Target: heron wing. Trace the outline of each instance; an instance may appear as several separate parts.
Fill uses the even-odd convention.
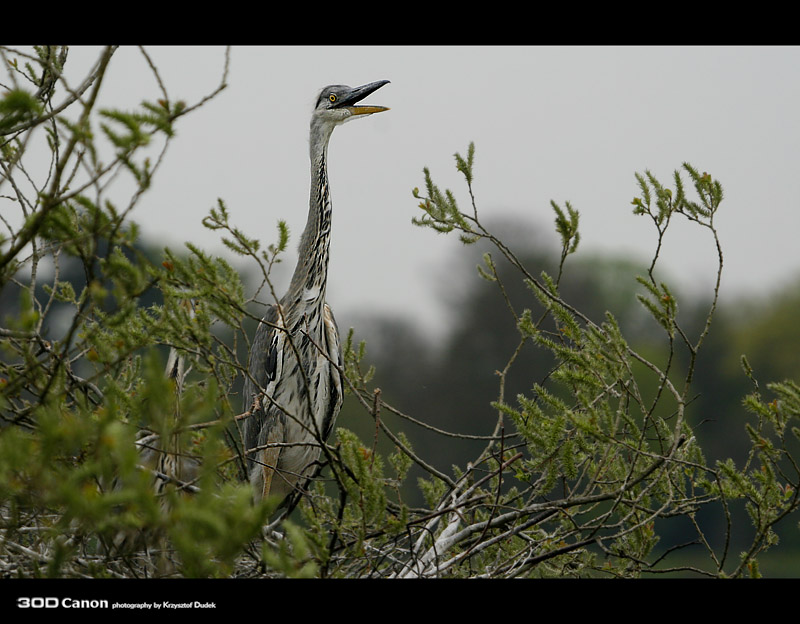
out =
[[[343,380],[338,368],[331,367],[330,398],[328,409],[323,422],[322,430],[324,439],[328,439],[343,402]],[[344,365],[337,323],[330,307],[325,303],[324,309],[325,335],[326,346],[330,360],[340,368]]]
[[[302,486],[317,474],[319,467],[317,460],[319,452],[300,454],[300,448],[283,451],[281,446],[293,425],[286,414],[294,412],[291,405],[283,402],[292,396],[291,376],[297,372],[295,363],[290,365],[290,370],[282,370],[287,364],[281,353],[286,341],[286,330],[282,329],[283,322],[277,306],[269,307],[256,332],[251,346],[247,377],[243,389],[244,408],[251,412],[244,422],[244,446],[251,483],[262,496],[286,489],[286,483],[299,491],[306,487],[295,487],[289,475],[304,474],[305,478],[297,486]],[[329,435],[342,405],[343,395],[343,381],[339,371],[343,360],[337,326],[328,304],[323,307],[324,330],[321,343],[316,343],[323,352],[319,357],[330,361],[325,374],[329,376],[323,385],[329,390],[312,399],[316,406],[314,416],[323,442]],[[310,344],[307,336],[299,336],[295,345],[300,351]],[[286,471],[285,482],[276,481],[275,472]],[[313,372],[309,363],[308,375]]]
[[[269,305],[263,318],[256,331],[250,350],[248,368],[243,387],[243,408],[251,412],[244,422],[244,453],[259,446],[259,437],[265,429],[272,428],[269,421],[275,419],[275,415],[269,409],[269,405],[258,399],[262,393],[277,376],[278,356],[277,340],[279,331],[276,327],[279,321],[277,305]],[[254,458],[248,453],[248,465],[252,464]]]
[[[267,386],[269,382],[275,379],[277,364],[276,338],[278,331],[276,327],[279,321],[277,306],[273,304],[268,306],[265,314],[256,331],[250,350],[248,367],[249,375],[245,381],[245,401],[252,401],[253,397],[249,394],[255,394]]]

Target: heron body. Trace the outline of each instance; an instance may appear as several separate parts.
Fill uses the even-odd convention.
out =
[[[284,504],[296,498],[318,471],[322,446],[330,433],[343,401],[343,386],[341,374],[342,356],[337,326],[331,310],[325,301],[329,254],[332,208],[327,171],[328,144],[334,128],[344,122],[388,109],[381,107],[355,104],[389,81],[379,81],[355,88],[339,85],[326,86],[320,93],[311,119],[310,137],[311,185],[308,219],[299,243],[299,259],[286,294],[275,304],[269,306],[252,342],[243,396],[251,415],[245,420],[244,439],[249,479],[257,499],[273,496],[281,498]]]

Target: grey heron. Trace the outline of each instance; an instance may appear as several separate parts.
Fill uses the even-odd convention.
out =
[[[279,301],[269,306],[256,332],[249,355],[248,371],[243,388],[244,407],[251,412],[244,423],[244,447],[247,459],[248,477],[257,500],[270,496],[281,497],[283,506],[298,499],[307,484],[318,472],[321,448],[330,433],[343,401],[342,356],[337,326],[331,309],[325,301],[331,231],[332,208],[327,171],[328,145],[334,128],[347,121],[363,118],[389,108],[356,104],[390,81],[383,80],[353,88],[342,85],[332,85],[320,90],[311,118],[310,134],[311,187],[308,219],[299,244],[299,258],[287,291]]]

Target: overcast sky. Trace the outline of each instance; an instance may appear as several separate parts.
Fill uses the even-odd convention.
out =
[[[628,253],[646,260],[656,241],[652,224],[632,214],[631,201],[638,191],[633,174],[648,169],[666,182],[685,160],[722,181],[726,196],[717,219],[725,257],[723,297],[751,293],[757,297],[800,274],[800,205],[800,47],[233,47],[230,59],[229,88],[206,106],[183,120],[154,186],[133,215],[145,233],[172,247],[188,240],[230,256],[200,221],[220,197],[226,201],[236,223],[266,243],[275,241],[276,221],[286,219],[294,236],[286,263],[290,269],[309,205],[308,123],[318,89],[330,83],[357,85],[386,78],[392,82],[366,100],[392,110],[336,128],[328,155],[334,214],[328,298],[343,326],[357,309],[408,315],[430,331],[448,303],[442,279],[453,285],[472,276],[447,274],[462,244],[410,224],[419,211],[410,190],[423,184],[422,167],[428,165],[440,186],[451,188],[466,207],[468,197],[451,155],[476,142],[475,193],[484,218],[517,217],[555,241],[549,200],[568,201],[582,214],[582,253]],[[148,47],[172,98],[192,102],[217,87],[223,66],[224,48]],[[713,280],[716,254],[707,232],[678,223],[663,255],[663,266],[683,287],[709,288]],[[137,48],[120,48],[112,60],[103,104],[124,106],[161,96]],[[96,58],[96,50],[72,49],[74,63]],[[276,285],[283,290],[288,274]]]

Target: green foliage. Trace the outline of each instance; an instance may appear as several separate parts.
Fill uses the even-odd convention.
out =
[[[637,282],[641,284],[649,293],[649,297],[644,295],[636,295],[639,301],[672,338],[674,337],[675,325],[675,320],[677,313],[677,303],[675,297],[670,291],[667,285],[663,282],[658,285],[654,284],[641,276],[637,276]]]
[[[362,363],[366,355],[366,341],[360,341],[358,345],[354,345],[354,330],[351,328],[348,332],[347,336],[342,346],[344,362],[344,368],[347,379],[353,380],[360,385],[366,385],[372,378],[375,372],[374,367],[370,366],[367,370],[362,372]]]
[[[140,248],[138,230],[126,215],[149,186],[161,160],[141,155],[159,139],[163,150],[174,135],[173,122],[186,111],[185,105],[144,104],[136,111],[92,111],[96,90],[86,101],[78,120],[68,119],[68,105],[59,119],[41,119],[45,109],[14,92],[4,94],[4,121],[23,133],[45,125],[47,143],[56,156],[40,190],[29,199],[22,190],[37,181],[25,174],[25,150],[37,140],[17,134],[4,141],[5,182],[11,181],[25,220],[3,248],[5,271],[1,284],[4,300],[18,299],[18,312],[3,319],[0,382],[2,421],[0,428],[0,515],[5,538],[4,556],[39,551],[40,558],[22,558],[16,574],[119,576],[133,574],[230,575],[247,544],[258,535],[271,509],[253,503],[250,487],[237,481],[236,457],[224,440],[236,414],[228,398],[241,366],[234,351],[219,339],[218,325],[240,330],[245,306],[243,283],[231,265],[189,244],[186,256],[165,250],[161,264]],[[123,211],[106,199],[102,189],[111,178],[128,172],[136,191]],[[183,362],[175,376],[165,376],[162,346],[170,346]],[[104,51],[94,83],[99,88],[112,49]],[[43,279],[35,269],[47,260],[56,268],[52,278]],[[102,138],[111,146],[111,161],[100,162]],[[82,163],[88,163],[89,181],[81,180]],[[91,130],[96,116],[102,119],[99,135]],[[40,75],[31,64],[24,72],[31,79]],[[145,543],[161,554],[142,555]],[[180,474],[185,467],[186,483],[165,473]],[[53,323],[54,309],[60,309],[60,323]],[[21,270],[28,270],[28,279],[18,277]],[[22,251],[31,242],[33,253]]]
[[[265,565],[274,572],[282,576],[290,578],[315,578],[318,573],[318,566],[313,556],[313,552],[305,532],[299,527],[290,521],[286,521],[283,526],[286,533],[285,538],[280,541],[276,547],[272,547],[264,541],[262,555]]]
[[[560,236],[562,243],[563,255],[574,253],[577,249],[580,239],[578,228],[579,222],[579,215],[578,211],[573,209],[569,202],[565,203],[566,212],[555,202],[551,200],[551,205],[556,214],[556,230]]]
[[[41,103],[27,91],[20,89],[13,89],[6,92],[0,100],[0,134],[4,134],[22,123],[35,119],[37,115],[41,114]]]
[[[412,217],[412,222],[416,225],[431,228],[440,233],[447,233],[457,230],[461,232],[460,240],[466,244],[475,242],[479,239],[479,235],[473,231],[471,224],[472,219],[460,211],[453,192],[447,188],[443,193],[433,181],[428,167],[423,169],[427,197],[421,196],[417,187],[411,192],[415,198],[422,200],[419,206],[426,214],[421,217]],[[473,176],[472,171],[474,160],[474,145],[470,144],[466,159],[457,153],[454,155],[457,169],[464,175],[471,193]]]
[[[563,249],[557,277],[533,275],[507,246],[480,223],[472,190],[475,175],[470,165],[467,184],[474,211],[455,216],[458,204],[452,192],[441,193],[425,168],[426,198],[413,191],[425,215],[413,222],[440,232],[458,231],[487,240],[515,268],[534,295],[540,309],[513,310],[521,342],[501,375],[497,431],[504,430],[508,419],[525,447],[507,474],[524,487],[511,489],[513,498],[495,497],[496,510],[513,510],[507,522],[492,525],[500,535],[528,534],[528,544],[519,547],[514,562],[524,551],[526,564],[495,567],[496,574],[566,575],[639,575],[645,572],[689,571],[712,575],[758,575],[757,555],[776,543],[773,525],[797,508],[797,470],[787,446],[778,447],[768,439],[785,437],[777,429],[766,437],[763,426],[747,426],[753,449],[747,466],[740,470],[730,461],[708,466],[687,418],[698,352],[706,337],[716,308],[723,258],[714,219],[723,197],[720,183],[686,163],[682,170],[692,181],[697,199],[690,198],[678,170],[673,175],[674,189],[666,188],[653,173],[635,174],[641,195],[633,200],[634,214],[650,216],[659,237],[647,277],[636,277],[644,292],[636,297],[664,332],[663,355],[653,360],[627,343],[614,316],[608,311],[604,322],[598,325],[560,296],[559,285],[566,257],[578,249],[578,214],[568,202],[565,210],[551,201]],[[711,231],[720,259],[711,308],[699,332],[694,337],[681,323],[676,296],[666,282],[655,278],[655,269],[672,218],[678,214]],[[697,508],[717,504],[725,511],[738,498],[744,498],[756,535],[736,567],[726,567],[728,551],[715,552],[695,518]],[[709,565],[665,567],[657,550],[660,522],[674,516],[691,517],[698,541],[706,547]],[[543,381],[533,381],[530,392],[517,395],[513,403],[502,398],[506,374],[526,341],[552,356],[556,364]],[[432,505],[460,491],[434,479],[425,483],[427,504]],[[497,284],[510,307],[504,284],[498,278],[497,261],[487,252],[478,271],[482,278]],[[763,405],[758,397],[748,397],[746,406],[774,424],[779,410]],[[442,551],[450,524],[430,545]],[[440,573],[461,558],[456,553],[436,566]],[[769,386],[785,397],[792,396],[792,385]],[[498,441],[488,444],[484,457],[498,447]],[[490,524],[474,521],[488,535]],[[674,553],[680,548],[668,546],[666,552]],[[456,167],[464,173],[463,158]],[[759,469],[749,468],[758,459]]]

